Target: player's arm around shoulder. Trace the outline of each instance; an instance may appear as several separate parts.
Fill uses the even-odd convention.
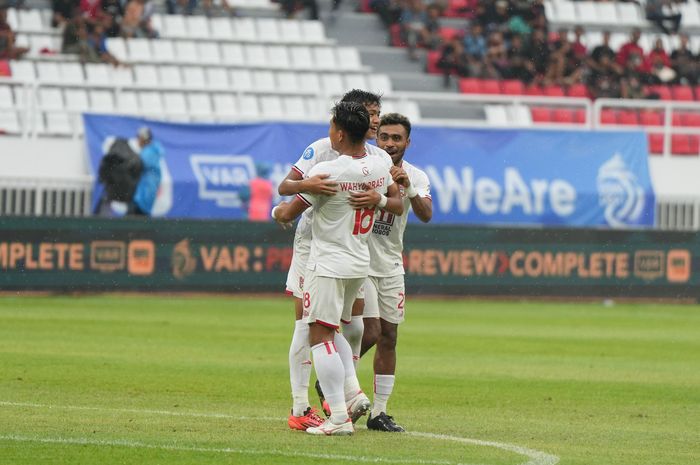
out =
[[[312,173],[314,167],[318,165],[321,158],[320,152],[324,150],[322,139],[307,147],[297,162],[293,165],[288,174],[278,187],[278,193],[283,196],[295,195],[301,193],[307,193],[317,195],[335,195],[337,188],[337,184],[333,181],[328,180],[329,174],[321,172]]]

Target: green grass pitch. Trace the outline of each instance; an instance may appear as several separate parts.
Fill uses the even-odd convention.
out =
[[[292,327],[292,301],[284,298],[123,296],[63,297],[5,297],[0,299],[0,465],[57,464],[316,464],[339,463],[510,465],[514,464],[627,465],[697,465],[700,461],[700,307],[690,305],[486,302],[467,300],[410,300],[405,324],[400,328],[397,382],[388,410],[411,433],[399,435],[367,431],[361,422],[354,437],[314,437],[287,429],[286,420],[291,403],[288,381],[287,354]],[[371,360],[363,359],[358,372],[362,386],[371,393]]]

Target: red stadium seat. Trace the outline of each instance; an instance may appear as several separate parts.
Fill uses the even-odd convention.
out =
[[[524,85],[521,81],[517,80],[504,80],[502,83],[503,89],[503,93],[509,95],[521,95],[525,93],[525,89]]]
[[[372,13],[373,11],[370,5],[370,0],[360,0],[359,11],[365,13]]]
[[[639,125],[638,115],[635,110],[621,110],[618,115],[618,124],[625,125]]]
[[[692,88],[690,86],[682,85],[675,85],[671,87],[671,93],[674,100],[683,101],[692,101],[695,99]]]
[[[574,111],[574,121],[575,123],[584,124],[586,123],[587,117],[586,110],[582,109],[577,109],[575,110]]]
[[[549,108],[531,107],[531,113],[533,122],[551,122],[552,120],[551,110]]]
[[[639,121],[641,125],[648,126],[659,126],[663,125],[663,117],[660,112],[652,111],[642,111],[639,116]]]
[[[463,30],[459,28],[441,27],[439,30],[439,34],[441,37],[443,42],[446,43],[452,41],[455,37],[459,37],[462,33]]]
[[[684,126],[695,127],[700,127],[700,113],[685,113],[682,117],[682,123]]]
[[[675,134],[671,136],[671,150],[672,154],[679,155],[687,155],[692,153],[690,142],[688,135],[682,134]]]
[[[537,96],[541,96],[543,95],[543,91],[541,87],[535,85],[531,85],[525,88],[525,95]]]
[[[648,134],[649,147],[649,151],[651,154],[658,155],[662,154],[663,152],[664,137],[663,134],[653,133]]]
[[[402,37],[401,30],[401,26],[398,24],[392,24],[389,28],[390,39],[392,46],[397,47],[405,47],[406,45]]]
[[[562,123],[573,124],[574,122],[574,114],[572,110],[562,108],[558,108],[553,111],[553,121],[558,123]]]
[[[551,85],[549,86],[545,86],[543,90],[544,91],[544,95],[549,96],[565,96],[563,89],[559,86],[555,85]]]
[[[461,93],[475,94],[480,92],[480,84],[479,79],[471,78],[461,78],[459,81],[459,89]]]
[[[689,146],[690,148],[689,155],[693,155],[695,156],[699,155],[700,151],[700,136],[694,135],[690,135],[688,136],[689,142]]]
[[[615,111],[610,109],[603,109],[600,114],[600,123],[606,125],[618,124],[617,123],[617,115]]]
[[[431,74],[441,74],[441,70],[436,66],[439,60],[441,55],[441,51],[428,51],[426,59],[426,71]]]
[[[12,75],[8,60],[0,60],[0,76],[5,77],[9,77]]]
[[[501,94],[501,85],[500,81],[491,79],[485,79],[480,81],[479,85],[480,93],[485,94]]]
[[[653,95],[658,95],[658,98],[662,100],[672,100],[671,92],[668,86],[662,85],[654,85],[646,87],[646,96]]]
[[[684,114],[681,112],[673,112],[671,116],[672,116],[672,126],[683,126],[683,118]]]
[[[570,97],[582,97],[589,98],[588,88],[583,84],[574,84],[568,88],[567,95]]]

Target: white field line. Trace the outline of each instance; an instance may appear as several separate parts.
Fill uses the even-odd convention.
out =
[[[100,440],[88,438],[53,438],[11,435],[0,435],[0,440],[20,442],[33,442],[59,444],[94,445],[102,445],[178,451],[260,455],[276,455],[290,457],[301,457],[369,463],[413,463],[423,465],[470,465],[446,461],[415,459],[407,460],[360,456],[351,456],[282,451],[273,449],[266,450],[254,449],[214,448],[161,444],[153,444],[124,440]],[[220,413],[183,412],[163,410],[96,407],[61,405],[0,401],[0,406],[32,408],[50,410],[54,409],[59,410],[99,411],[108,412],[146,414],[183,417],[216,418],[240,421],[284,421],[284,418],[239,416]],[[455,442],[472,445],[496,448],[525,456],[529,460],[518,465],[555,465],[560,461],[557,456],[512,444],[424,432],[406,432],[411,436]]]

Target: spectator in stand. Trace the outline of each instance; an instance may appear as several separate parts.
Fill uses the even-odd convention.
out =
[[[15,44],[15,34],[7,21],[7,7],[0,5],[0,60],[4,59],[13,60],[19,59],[29,51],[29,49],[25,47],[17,47]]]
[[[582,26],[578,25],[574,29],[575,40],[572,42],[571,47],[574,54],[580,61],[585,61],[587,54],[587,48],[582,39],[585,32]]]
[[[80,8],[80,0],[52,0],[52,13],[51,26],[55,28],[64,27],[78,12]]]
[[[100,62],[102,61],[98,53],[90,44],[88,40],[88,34],[87,25],[84,19],[80,16],[76,16],[64,27],[61,53],[66,54],[74,54],[78,55],[81,62]]]
[[[682,16],[675,1],[669,0],[646,0],[646,18],[666,34],[669,35],[678,33],[680,26]],[[666,24],[670,22],[670,29]]]
[[[608,56],[613,63],[613,64],[617,65],[618,74],[622,72],[622,68],[615,62],[616,54],[609,45],[611,34],[607,29],[602,32],[603,43],[594,48],[587,61],[588,67],[595,71],[599,69],[600,63],[603,56]]]
[[[639,28],[633,28],[630,38],[630,41],[624,44],[619,50],[616,57],[617,63],[624,68],[626,68],[629,60],[635,57],[635,60],[644,56],[644,52],[639,44],[639,40],[641,36],[641,32]],[[636,65],[641,65],[641,62]]]
[[[676,83],[687,85],[696,85],[698,82],[698,71],[697,58],[690,50],[688,46],[689,39],[687,34],[679,34],[680,43],[678,48],[671,53],[671,60],[672,66],[676,73]]]
[[[558,31],[558,37],[552,44],[552,51],[550,58],[549,66],[545,78],[546,83],[555,83],[559,85],[567,86],[580,81],[583,73],[582,58],[577,56],[573,50],[572,44],[568,38],[568,30],[563,28]]]
[[[522,36],[518,35],[513,35],[511,39],[511,44],[508,53],[509,67],[507,71],[506,77],[510,79],[517,79],[527,84],[531,83],[536,73],[535,67],[523,43]]]
[[[121,33],[126,38],[136,37],[143,38],[154,38],[158,35],[151,25],[150,18],[152,14],[152,4],[148,3],[144,0],[130,0],[126,6],[124,16],[121,23]]]
[[[667,84],[676,79],[676,73],[671,67],[671,60],[665,50],[661,39],[657,38],[653,48],[647,57],[648,64],[653,84]]]
[[[388,28],[392,25],[399,23],[402,9],[401,6],[401,0],[371,0],[369,4],[371,9],[379,15],[384,25]]]
[[[124,13],[124,9],[121,0],[101,0],[101,8],[104,15],[110,15],[114,17],[119,21],[123,17]]]
[[[592,98],[619,98],[621,95],[620,81],[621,75],[621,69],[614,61],[614,55],[604,53],[600,55],[598,60],[594,60],[595,67],[591,69],[587,81],[588,91]]]
[[[468,34],[465,35],[463,41],[465,51],[471,56],[476,59],[480,59],[486,55],[486,41],[483,35],[483,29],[480,23],[473,22],[469,28]]]
[[[92,24],[100,22],[102,19],[102,13],[101,0],[80,0],[80,12],[87,22]]]
[[[492,0],[483,2],[485,4],[478,19],[486,31],[491,31],[496,30],[507,33],[509,29],[510,14],[509,11],[510,5],[508,0]]]
[[[108,50],[106,46],[106,36],[104,27],[101,23],[91,24],[88,23],[87,29],[88,33],[87,42],[90,48],[90,57],[98,56],[98,60],[90,60],[93,61],[101,61],[116,66],[121,64]]]
[[[197,0],[166,0],[166,10],[167,14],[178,14],[180,11],[186,15],[192,15],[197,5]]]
[[[487,44],[487,51],[486,58],[477,77],[491,79],[499,79],[507,75],[509,67],[509,63],[506,44],[503,33],[494,30],[489,36]]]
[[[632,73],[622,79],[620,83],[621,89],[621,97],[627,99],[643,99],[647,98],[654,99],[658,99],[659,95],[655,93],[649,94],[645,93],[641,78],[638,73]]]
[[[309,9],[309,19],[314,20],[319,20],[319,9],[318,5],[317,0],[301,0],[297,3],[297,0],[280,0],[281,7],[284,12],[287,19],[291,19],[295,17],[297,13],[298,4],[300,4]]]
[[[406,40],[408,46],[409,56],[414,61],[418,59],[417,52],[417,47],[422,46],[430,49],[434,49],[438,48],[441,42],[439,19],[442,13],[442,9],[437,4],[432,4],[426,7],[424,0],[409,0],[408,7],[403,10],[401,18],[402,33]]]
[[[449,88],[451,74],[455,74],[461,77],[465,77],[470,75],[470,63],[473,59],[465,51],[462,41],[458,38],[454,38],[442,48],[441,55],[436,66],[443,72],[444,86]]]
[[[548,69],[548,67],[550,60],[550,49],[546,37],[545,29],[538,28],[533,30],[533,33],[529,45],[526,50],[534,69],[535,76],[534,81],[535,84],[542,84]]]

